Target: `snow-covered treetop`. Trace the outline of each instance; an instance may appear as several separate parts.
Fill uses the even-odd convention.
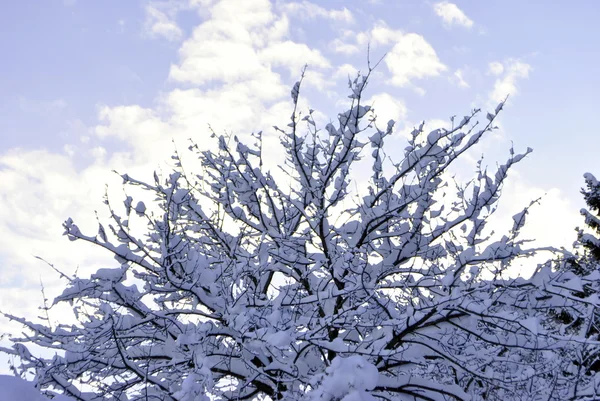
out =
[[[69,239],[87,241],[113,254],[118,264],[97,271],[88,278],[74,277],[55,302],[71,302],[80,323],[50,328],[10,315],[33,331],[32,335],[18,340],[10,352],[22,357],[22,371],[33,370],[41,388],[55,387],[77,400],[241,400],[246,399],[327,400],[561,400],[594,394],[594,380],[583,376],[577,364],[589,344],[560,325],[546,324],[550,311],[567,310],[583,319],[589,319],[598,297],[576,298],[571,291],[599,278],[554,272],[550,263],[540,267],[531,279],[508,279],[504,273],[514,262],[534,254],[519,237],[528,209],[514,216],[512,229],[499,239],[485,237],[485,223],[496,207],[507,172],[530,152],[510,153],[507,161],[491,173],[478,162],[473,180],[458,184],[448,177],[449,167],[492,129],[503,102],[481,122],[475,109],[448,129],[425,130],[425,123],[415,128],[402,154],[395,158],[386,153],[385,142],[394,132],[394,121],[380,126],[363,98],[372,70],[350,81],[350,107],[324,128],[316,126],[312,110],[303,116],[297,105],[302,79],[292,89],[293,114],[286,129],[277,128],[286,157],[282,179],[262,168],[261,134],[253,145],[219,136],[216,152],[190,145],[204,166],[196,175],[184,170],[176,153],[178,168],[166,177],[154,176],[154,182],[144,182],[123,174],[125,184],[145,189],[154,195],[161,212],[152,214],[143,202],[126,197],[124,216],[106,199],[112,218],[107,226],[100,224],[97,235],[84,234],[70,218],[63,225]],[[353,169],[365,158],[370,160],[371,177],[364,193],[352,193]],[[29,342],[63,352],[50,359],[33,357],[23,344]],[[147,224],[146,236],[135,236],[128,222],[142,218]]]

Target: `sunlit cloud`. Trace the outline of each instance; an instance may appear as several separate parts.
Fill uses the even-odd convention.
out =
[[[433,8],[437,16],[441,18],[445,26],[449,28],[455,26],[460,26],[469,29],[474,25],[473,21],[468,17],[465,14],[456,4],[445,1],[434,3]]]

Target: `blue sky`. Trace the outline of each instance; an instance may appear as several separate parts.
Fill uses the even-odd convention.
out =
[[[474,24],[469,29],[456,24],[449,28],[434,11],[435,1],[380,1],[374,3],[331,1],[313,3],[330,10],[348,9],[354,20],[344,26],[343,22],[318,17],[308,21],[299,15],[290,15],[290,39],[320,50],[332,65],[348,63],[364,69],[365,47],[351,56],[333,52],[329,44],[341,30],[366,31],[381,19],[390,28],[420,34],[434,48],[440,61],[449,68],[443,75],[448,76],[460,68],[470,88],[460,89],[437,77],[418,80],[417,85],[428,91],[424,97],[402,88],[393,94],[405,100],[412,120],[437,118],[464,110],[472,104],[485,107],[482,101],[494,82],[486,73],[489,62],[516,59],[531,66],[528,77],[517,82],[519,92],[503,120],[508,136],[519,144],[532,146],[539,155],[535,164],[542,165],[549,159],[560,161],[561,167],[531,168],[530,178],[545,185],[556,185],[570,192],[577,192],[582,171],[593,170],[594,153],[600,137],[592,133],[597,102],[595,93],[600,84],[600,77],[596,72],[599,56],[596,45],[600,37],[594,18],[600,10],[596,1],[558,2],[524,1],[464,1],[456,4]],[[11,2],[3,7],[0,19],[5,34],[0,37],[0,48],[6,56],[0,66],[0,73],[5,77],[0,84],[0,150],[42,148],[58,152],[66,145],[76,140],[82,129],[96,125],[99,104],[111,106],[133,104],[152,106],[157,96],[179,86],[168,78],[170,65],[178,62],[178,49],[199,23],[206,20],[207,15],[198,15],[198,9],[184,7],[186,1],[151,3],[140,1],[56,1],[39,2],[34,8],[22,2]],[[182,30],[178,38],[149,33],[149,8],[158,3]],[[291,76],[285,75],[286,82],[292,82]],[[386,49],[377,49],[376,54],[382,54]]]
[[[189,136],[205,144],[210,123],[216,130],[242,134],[287,124],[290,108],[289,91],[305,62],[309,67],[303,105],[319,109],[323,122],[343,108],[348,73],[366,69],[367,46],[370,42],[372,60],[388,54],[377,70],[368,92],[381,119],[398,118],[398,144],[407,130],[425,118],[435,129],[453,114],[464,115],[473,107],[490,109],[509,92],[510,100],[500,121],[501,130],[487,138],[461,167],[465,178],[475,169],[473,161],[482,154],[491,167],[505,159],[512,142],[519,151],[531,146],[535,152],[518,166],[507,186],[497,220],[510,222],[510,215],[544,193],[543,203],[532,213],[529,234],[544,243],[567,245],[575,239],[574,227],[582,222],[577,211],[584,205],[578,192],[587,171],[600,175],[600,136],[596,131],[600,29],[597,25],[600,3],[592,0],[571,2],[506,0],[466,1],[290,1],[244,0],[116,1],[51,0],[40,2],[7,2],[0,13],[0,55],[0,183],[0,263],[3,275],[0,303],[13,312],[31,315],[41,300],[38,287],[41,277],[51,296],[63,285],[32,255],[40,255],[70,273],[80,266],[82,273],[109,261],[100,253],[62,238],[61,222],[70,216],[95,231],[94,210],[99,210],[105,183],[119,195],[120,185],[110,170],[147,174],[165,165],[174,144],[183,145]]]

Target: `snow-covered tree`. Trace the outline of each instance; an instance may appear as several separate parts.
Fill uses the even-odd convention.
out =
[[[600,235],[600,182],[590,173],[585,173],[584,178],[586,183],[587,189],[582,189],[582,193],[589,209],[581,209],[581,213],[585,218],[585,223],[587,227],[593,231],[596,235]],[[587,259],[600,263],[600,239],[593,234],[586,233],[582,230],[578,230],[578,239],[585,249],[587,254]]]
[[[584,177],[587,189],[580,190],[589,209],[582,208],[580,212],[585,218],[585,225],[594,233],[587,233],[582,229],[578,229],[578,243],[582,245],[585,250],[582,256],[572,264],[576,270],[581,275],[595,273],[600,281],[600,245],[600,240],[597,235],[600,234],[600,182],[590,173],[585,173]],[[595,374],[600,371],[600,349],[597,347],[591,347],[586,354],[585,365],[591,374]],[[600,310],[594,309],[595,315],[593,320],[587,322],[586,328],[586,336],[597,341],[600,333]],[[582,296],[589,296],[596,292],[592,287],[588,285],[584,289]]]
[[[550,310],[560,308],[582,319],[590,319],[597,298],[572,297],[572,289],[595,279],[554,269],[549,263],[539,267],[531,279],[508,277],[509,268],[534,253],[519,236],[528,209],[514,216],[512,229],[503,236],[491,235],[484,226],[495,209],[509,169],[530,153],[514,154],[491,174],[478,162],[474,179],[458,184],[449,174],[450,166],[492,129],[503,102],[480,122],[478,109],[453,122],[453,128],[426,131],[423,123],[413,131],[403,152],[389,158],[384,145],[394,131],[394,121],[380,126],[362,98],[372,70],[350,81],[350,108],[322,129],[315,122],[312,109],[304,117],[297,106],[301,80],[292,87],[293,115],[286,129],[277,128],[287,161],[273,174],[264,167],[260,133],[254,146],[234,138],[218,137],[218,151],[204,150],[192,145],[204,168],[195,175],[185,172],[176,153],[177,169],[170,174],[147,183],[123,174],[125,184],[145,189],[154,196],[161,213],[154,213],[140,199],[125,198],[125,216],[106,198],[112,221],[93,235],[84,234],[70,218],[63,224],[68,239],[87,241],[115,255],[116,267],[100,269],[88,278],[73,277],[55,303],[71,302],[79,323],[48,327],[5,313],[32,331],[5,351],[21,357],[20,370],[34,372],[39,387],[57,389],[77,400],[327,400],[562,400],[595,396],[595,380],[581,375],[575,362],[581,353],[584,339],[547,320]],[[353,173],[368,163],[372,174],[364,190],[353,190]],[[52,359],[34,356],[26,346],[29,342],[58,352]],[[134,218],[147,222],[147,233],[140,237],[130,226]]]
[[[580,210],[589,231],[576,227],[577,235],[576,247],[583,248],[583,252],[564,258],[563,269],[579,276],[596,277],[596,281],[600,280],[600,239],[595,235],[600,234],[600,219],[598,215],[600,211],[600,184],[592,173],[585,173],[584,178],[587,189],[582,189],[581,192],[588,207]],[[586,319],[565,310],[558,310],[553,313],[556,319],[571,331],[588,338],[597,341],[600,333],[600,311],[595,307],[592,319]],[[580,368],[588,375],[594,375],[600,371],[600,348],[596,345],[588,345],[582,356]],[[596,286],[589,283],[577,285],[572,294],[577,297],[589,297],[597,295],[598,290]]]

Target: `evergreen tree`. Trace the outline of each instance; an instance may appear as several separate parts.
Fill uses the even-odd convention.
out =
[[[585,173],[584,178],[587,189],[582,188],[581,192],[589,208],[583,208],[579,211],[585,218],[585,224],[588,228],[588,232],[581,228],[577,227],[577,239],[574,245],[579,248],[583,248],[583,253],[577,253],[563,259],[562,270],[568,273],[573,273],[578,277],[593,277],[597,283],[600,279],[600,241],[596,235],[600,235],[600,218],[596,216],[600,213],[600,184],[592,173]],[[596,310],[586,318],[576,315],[565,309],[560,309],[550,312],[556,322],[564,326],[567,332],[581,335],[593,341],[597,340],[600,332],[600,311]],[[577,363],[586,375],[594,375],[600,371],[600,349],[596,346],[588,345]],[[582,299],[595,296],[598,292],[594,284],[590,282],[573,291],[573,295]]]
[[[584,248],[583,254],[573,261],[572,266],[579,275],[591,275],[596,274],[600,280],[599,270],[600,264],[600,239],[596,236],[600,234],[600,219],[598,216],[600,213],[600,182],[590,173],[585,173],[584,177],[587,189],[582,188],[581,192],[586,202],[588,208],[583,208],[579,211],[585,218],[585,224],[588,229],[587,233],[583,229],[577,228],[578,238],[576,243]],[[590,346],[585,354],[585,364],[588,374],[595,374],[600,371],[600,349],[595,346]],[[592,340],[597,340],[600,332],[600,311],[595,308],[593,318],[588,321],[581,321],[586,337]],[[575,294],[579,296],[590,296],[598,293],[588,284],[584,289],[583,293]]]
[[[581,190],[587,205],[589,209],[581,208],[581,213],[585,218],[585,225],[594,232],[594,234],[586,233],[581,229],[578,230],[578,240],[585,249],[586,253],[584,257],[590,268],[595,269],[600,260],[600,239],[595,235],[600,235],[600,183],[590,172],[583,175],[588,189]]]

